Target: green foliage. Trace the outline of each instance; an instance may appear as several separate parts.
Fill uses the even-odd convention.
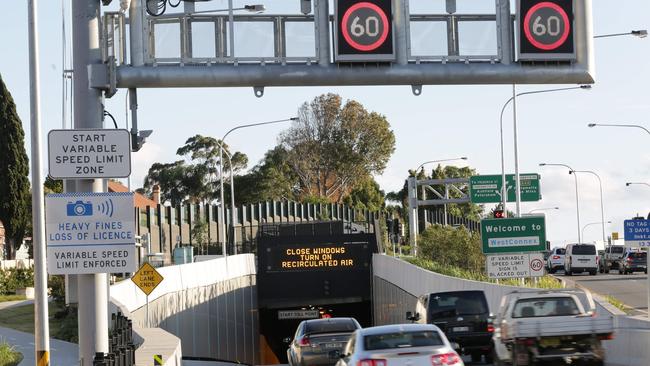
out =
[[[208,231],[209,227],[207,221],[200,219],[195,221],[193,226],[191,230],[192,242],[197,245],[198,245],[197,249],[202,252],[198,254],[207,254],[208,236]]]
[[[418,239],[418,257],[436,262],[442,265],[452,266],[475,272],[483,272],[485,264],[485,257],[482,252],[480,236],[478,233],[468,231],[465,227],[457,227],[437,225],[432,225],[425,230]]]
[[[17,288],[33,287],[34,283],[34,273],[33,268],[23,269],[25,268],[15,268],[13,269],[0,270],[0,295],[4,295],[15,294]]]
[[[48,277],[48,287],[50,290],[50,295],[54,301],[63,304],[65,300],[65,280],[64,276],[60,275],[53,275]]]
[[[28,158],[26,153],[22,123],[17,113],[15,104],[11,95],[0,76],[0,156],[3,156],[0,160],[0,220],[4,226],[6,238],[6,254],[8,259],[14,258],[16,248],[20,245],[31,219],[30,210],[31,205],[30,194],[30,184],[28,178],[29,169]]]
[[[235,185],[237,188],[235,192],[235,200],[237,204],[249,204],[266,201],[275,200],[298,200],[298,177],[288,164],[287,159],[288,153],[282,146],[278,146],[266,152],[264,157],[261,162],[257,165],[247,174],[235,177]]]
[[[627,306],[622,302],[616,298],[612,297],[611,295],[607,295],[606,297],[606,301],[623,312],[627,314],[630,314],[630,308]]]
[[[74,343],[78,343],[78,319],[76,307],[66,307],[64,304],[56,302],[50,302],[48,308],[48,318],[50,330],[50,337]],[[0,326],[5,327],[32,334],[34,333],[34,304],[11,307],[0,311]]]
[[[466,269],[455,266],[441,264],[433,261],[420,258],[404,258],[407,262],[436,273],[453,277],[469,280],[484,282],[496,283],[496,281],[488,277],[485,273]],[[558,289],[562,288],[562,284],[554,277],[546,275],[535,281],[529,278],[525,278],[524,287],[548,289]],[[499,285],[516,286],[521,286],[521,282],[517,279],[508,279],[499,281]]]
[[[144,182],[144,188],[147,193],[150,194],[154,185],[158,184],[160,188],[161,202],[165,202],[169,201],[173,206],[178,206],[189,196],[196,195],[204,186],[201,176],[202,172],[198,171],[187,165],[182,161],[177,161],[173,163],[154,163],[150,168]]]
[[[358,102],[351,100],[343,104],[342,98],[335,94],[324,94],[301,106],[298,113],[299,118],[290,129],[281,135],[280,144],[287,152],[287,164],[298,178],[298,186],[302,196],[313,195],[326,197],[334,201],[339,201],[362,180],[370,175],[383,172],[395,148],[395,137],[386,118],[375,112],[369,112]]]
[[[45,180],[44,185],[44,190],[45,194],[58,193],[63,193],[63,181],[61,180],[56,180],[52,178],[48,175]]]
[[[358,209],[367,209],[373,211],[378,211],[384,208],[384,193],[380,188],[378,183],[370,176],[369,176],[362,180],[361,180],[343,200],[345,204]]]
[[[0,342],[0,365],[5,366],[16,366],[22,361],[23,357],[21,353],[19,352],[12,346],[5,341]]]

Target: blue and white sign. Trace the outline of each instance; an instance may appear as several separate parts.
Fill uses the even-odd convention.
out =
[[[624,234],[625,246],[630,247],[650,247],[650,220],[624,220]]]
[[[45,201],[46,211],[46,236],[48,273],[53,274],[82,274],[132,272],[136,272],[134,199],[133,193],[127,192],[103,193],[87,193],[48,194]]]

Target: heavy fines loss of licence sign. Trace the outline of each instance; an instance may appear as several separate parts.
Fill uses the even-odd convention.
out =
[[[124,129],[90,129],[82,130],[77,129],[73,130],[51,130],[48,135],[49,167],[49,174],[53,179],[121,178],[128,177],[131,171],[130,146],[130,133]]]
[[[103,193],[81,193],[53,194],[46,196],[46,236],[48,273],[53,274],[79,274],[132,272],[136,271],[134,199],[133,193],[127,192]]]

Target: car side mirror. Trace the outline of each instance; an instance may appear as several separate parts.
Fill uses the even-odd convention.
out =
[[[291,343],[292,339],[289,337],[287,337],[283,339],[283,343],[287,344]]]

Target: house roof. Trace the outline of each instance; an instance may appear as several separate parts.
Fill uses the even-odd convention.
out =
[[[151,199],[139,193],[134,192],[134,206],[145,210],[147,206],[156,207],[157,203]],[[108,192],[129,192],[129,188],[118,182],[110,180],[108,183]]]

